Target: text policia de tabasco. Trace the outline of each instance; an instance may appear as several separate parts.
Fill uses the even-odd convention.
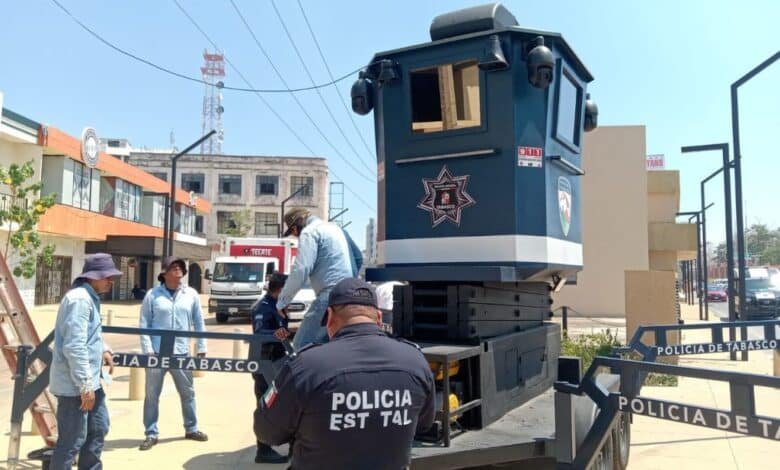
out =
[[[131,354],[115,353],[113,357],[114,366],[129,367],[175,369],[208,371],[231,372],[244,372],[255,373],[260,370],[260,365],[258,361],[251,360],[208,358],[201,358],[182,356],[160,356],[137,354]]]
[[[723,410],[712,409],[679,403],[662,401],[641,397],[630,398],[621,395],[617,397],[620,411],[689,424],[775,440],[780,440],[780,421],[770,418],[758,416],[747,416]]]
[[[672,356],[714,353],[777,349],[779,344],[777,339],[762,339],[760,340],[732,341],[733,342],[713,343],[680,344],[655,347],[657,356]]]

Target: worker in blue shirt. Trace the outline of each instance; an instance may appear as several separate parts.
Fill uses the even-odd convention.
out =
[[[333,287],[343,279],[357,277],[363,261],[360,251],[346,232],[334,223],[324,221],[311,214],[307,208],[293,208],[284,215],[284,221],[288,228],[284,235],[298,238],[298,251],[287,281],[276,306],[282,313],[292,301],[297,293],[308,280],[317,297],[306,312],[293,341],[296,350],[312,343],[323,343],[328,341],[327,330],[320,325],[327,309],[328,296]]]
[[[282,341],[287,339],[290,335],[288,328],[288,317],[277,310],[277,300],[287,279],[287,275],[279,272],[273,272],[268,281],[267,292],[254,308],[251,314],[253,330],[254,334],[274,335],[278,339]],[[258,436],[255,463],[287,463],[288,457],[277,453],[271,446],[263,443]],[[277,360],[285,357],[285,351],[281,344],[274,342],[262,344],[261,354],[262,358],[268,360]],[[262,374],[253,374],[256,403],[260,400],[268,388],[268,384]]]
[[[101,458],[105,437],[109,428],[109,419],[104,392],[100,382],[103,362],[110,365],[109,374],[113,368],[110,352],[103,342],[100,309],[100,295],[111,291],[114,278],[121,276],[109,254],[97,253],[86,257],[83,270],[76,278],[71,289],[64,295],[59,307],[54,332],[55,336],[50,369],[50,391],[58,398],[57,417],[58,437],[49,468],[56,470],[70,470],[74,461],[78,456],[78,469],[102,468]]]
[[[186,264],[183,259],[170,255],[162,261],[162,273],[157,277],[160,284],[152,289],[146,294],[141,309],[139,328],[145,328],[204,332],[205,328],[199,294],[192,288],[182,283],[182,279],[187,273]],[[171,375],[180,397],[186,439],[203,442],[208,440],[208,436],[198,429],[194,385],[192,371],[180,369],[145,368],[145,397],[143,411],[143,421],[145,429],[145,438],[138,448],[143,451],[149,450],[158,443],[159,398],[166,373]],[[160,336],[141,335],[141,346],[143,354],[152,355],[160,355]],[[190,338],[182,336],[174,340],[173,355],[188,356]],[[204,357],[206,353],[206,340],[200,337],[197,341],[197,357]]]

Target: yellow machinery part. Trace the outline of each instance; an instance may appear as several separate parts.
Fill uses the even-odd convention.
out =
[[[434,375],[436,381],[443,380],[444,376],[444,372],[442,367],[442,363],[438,362],[430,362],[429,360],[429,365]],[[459,361],[449,361],[449,373],[450,377],[457,375],[459,371]]]

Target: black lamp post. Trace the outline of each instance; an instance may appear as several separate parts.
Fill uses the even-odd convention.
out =
[[[746,305],[745,278],[746,269],[744,231],[742,188],[741,161],[741,152],[739,128],[738,88],[780,59],[780,51],[778,51],[732,84],[730,89],[731,99],[732,127],[732,134],[734,150],[734,166],[737,236],[738,264],[738,288],[740,303],[740,319],[746,320],[742,306]],[[743,359],[747,358],[744,352]]]
[[[729,172],[724,172],[724,188],[725,210],[726,234],[727,264],[727,276],[728,282],[727,289],[729,316],[729,322],[736,322],[736,317],[734,293],[734,257],[732,217],[731,180]],[[726,170],[730,168],[731,164],[729,160],[729,145],[726,143],[681,147],[681,153],[687,153],[720,150],[722,154],[722,170]],[[735,330],[732,326],[730,329],[730,337],[732,341],[736,340]],[[731,351],[730,356],[731,360],[736,360],[736,351]]]
[[[171,160],[171,182],[169,198],[169,204],[166,205],[166,219],[167,235],[164,240],[163,247],[164,256],[171,256],[173,253],[174,209],[176,201],[175,192],[176,194],[176,180],[177,162],[179,158],[186,154],[216,133],[216,130],[212,130],[182,151],[173,156]]]

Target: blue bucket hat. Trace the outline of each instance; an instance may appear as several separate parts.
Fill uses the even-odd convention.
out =
[[[116,269],[112,256],[105,253],[97,253],[95,254],[87,255],[82,272],[78,275],[76,279],[80,279],[99,280],[122,275],[122,272]]]

